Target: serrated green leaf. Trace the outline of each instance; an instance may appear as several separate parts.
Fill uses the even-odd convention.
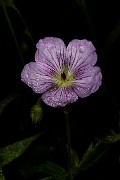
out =
[[[8,105],[10,103],[18,97],[21,95],[17,93],[12,93],[12,94],[8,96],[1,100],[0,101],[0,116],[4,110]]]
[[[79,172],[83,171],[95,164],[111,147],[113,144],[119,141],[120,141],[120,134],[114,133],[116,132],[111,131],[111,134],[98,141],[99,142],[94,145],[95,144],[91,143],[83,157],[80,162]]]
[[[80,162],[79,171],[79,172],[83,171],[87,169],[96,163],[108,150],[111,146],[110,144],[106,144],[101,141],[98,142],[98,144],[97,142],[95,146],[93,143],[90,144],[86,152]]]
[[[34,140],[36,140],[37,137],[41,135],[42,134],[37,134],[39,135],[35,135],[31,137],[25,139],[12,144],[4,147],[2,148],[0,148],[0,167],[2,167],[9,163],[20,156],[24,151],[25,153],[25,151],[31,144]]]

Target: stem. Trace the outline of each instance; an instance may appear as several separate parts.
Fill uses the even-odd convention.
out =
[[[66,122],[66,139],[67,145],[68,159],[68,172],[69,180],[71,180],[72,179],[70,169],[71,171],[71,148],[70,135],[70,128],[68,116],[68,109],[64,109],[64,115]]]
[[[7,21],[11,32],[15,43],[19,54],[20,56],[21,61],[23,65],[25,64],[24,61],[22,54],[17,41],[13,28],[11,22],[6,8],[4,4],[4,2],[5,1],[1,0],[3,10]]]
[[[20,12],[14,4],[12,4],[12,7],[16,12],[20,18],[22,22],[25,27],[26,31],[26,33],[29,37],[33,45],[35,45],[34,41],[31,35],[31,33],[27,25],[22,16]]]

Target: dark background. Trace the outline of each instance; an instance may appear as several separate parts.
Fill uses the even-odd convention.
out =
[[[115,1],[106,2],[103,0],[99,1],[92,0],[90,1],[86,0],[87,11],[84,12],[83,8],[74,0],[53,0],[49,1],[39,0],[15,0],[14,3],[19,10],[31,33],[35,44],[37,43],[39,39],[49,36],[62,38],[66,45],[73,39],[88,39],[94,43],[98,57],[97,65],[100,66],[103,76],[103,81],[102,85],[97,92],[84,99],[80,99],[75,103],[70,106],[71,143],[81,157],[92,140],[95,141],[95,138],[100,138],[107,134],[111,128],[112,129],[119,133],[119,120],[120,98],[120,52],[120,35],[120,10],[119,1],[115,0]],[[39,132],[45,129],[46,134],[42,143],[48,146],[53,146],[58,140],[56,135],[59,131],[63,141],[65,134],[65,124],[61,109],[54,109],[42,103],[44,111],[43,121],[39,125],[34,125],[31,121],[30,115],[31,107],[36,103],[38,96],[31,89],[21,82],[20,75],[24,65],[21,60],[13,38],[2,7],[0,7],[0,99],[2,99],[14,92],[20,93],[20,97],[9,104],[3,112],[0,118],[0,147],[6,145]],[[119,149],[117,145],[95,166],[84,174],[81,178],[92,177],[92,179],[108,179],[111,177],[116,180],[119,174],[118,153]],[[6,7],[10,19],[20,48],[26,65],[29,61],[34,61],[34,56],[36,48],[33,44],[28,36],[25,32],[26,29],[20,18],[14,9],[10,7]],[[8,177],[13,176],[13,169],[8,166]],[[113,31],[113,36],[109,34]],[[116,26],[116,30],[113,30]]]

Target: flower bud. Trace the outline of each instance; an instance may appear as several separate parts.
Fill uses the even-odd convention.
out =
[[[42,107],[40,103],[37,103],[32,107],[30,116],[31,116],[33,122],[36,123],[37,123],[41,121],[43,116],[43,111]]]

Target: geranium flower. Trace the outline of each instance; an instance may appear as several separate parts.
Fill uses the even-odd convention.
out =
[[[35,55],[35,62],[31,62],[25,65],[22,71],[21,76],[21,80],[29,86],[35,93],[42,94],[41,99],[48,105],[53,107],[57,107],[64,106],[70,103],[77,101],[78,97],[84,98],[97,91],[100,86],[102,82],[102,76],[100,68],[98,66],[94,66],[97,60],[97,56],[94,45],[90,41],[86,40],[79,40],[75,39],[70,42],[66,48],[64,43],[61,39],[52,37],[47,37],[43,39],[40,39],[36,46],[37,49]]]

